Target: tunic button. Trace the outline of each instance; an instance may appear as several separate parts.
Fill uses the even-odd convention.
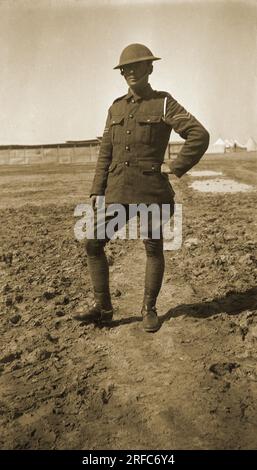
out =
[[[134,103],[135,103],[135,101],[132,97],[131,102]]]
[[[129,162],[127,161],[125,161],[125,165],[128,166],[129,164]]]
[[[133,118],[134,117],[132,113],[131,115],[130,113],[129,118]]]
[[[151,120],[149,119],[147,119],[147,122],[151,122]]]
[[[131,131],[129,130],[126,131],[127,134],[131,134]]]
[[[130,151],[130,147],[128,146],[126,146],[125,149],[126,151]]]

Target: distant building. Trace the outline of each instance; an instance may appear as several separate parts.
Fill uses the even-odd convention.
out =
[[[93,139],[75,141],[68,141],[64,143],[59,143],[35,145],[6,145],[0,146],[0,164],[28,164],[51,163],[95,163],[98,157],[100,142],[99,138]]]
[[[169,142],[168,146],[166,151],[165,158],[170,159],[175,159],[185,142],[181,141]]]

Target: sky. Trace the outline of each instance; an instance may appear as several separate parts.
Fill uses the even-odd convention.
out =
[[[163,59],[154,63],[154,70],[149,80],[154,89],[168,91],[209,130],[212,143],[220,137],[244,143],[250,135],[257,140],[257,0],[236,1],[232,0],[127,0],[0,0],[0,58],[1,62],[0,85],[0,145],[12,144],[52,143],[91,138],[102,135],[108,108],[116,98],[127,92],[127,85],[119,71],[112,69],[118,63],[121,50],[131,43],[142,43],[148,46],[154,54]]]

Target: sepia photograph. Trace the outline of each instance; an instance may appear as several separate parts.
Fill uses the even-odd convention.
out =
[[[83,465],[155,464],[170,465],[176,463],[176,451],[236,451],[257,450],[257,48],[257,0],[0,0],[0,212],[1,216],[0,235],[0,451],[84,451]],[[119,451],[127,451],[125,460],[118,459]]]

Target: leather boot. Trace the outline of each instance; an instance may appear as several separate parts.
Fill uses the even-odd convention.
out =
[[[158,319],[156,307],[155,308],[156,299],[149,298],[145,297],[144,300],[143,306],[141,312],[143,319],[143,329],[147,332],[154,332],[158,330],[160,326],[159,319]]]
[[[93,307],[83,308],[79,307],[76,311],[73,316],[75,319],[83,322],[92,323],[96,322],[97,323],[108,323],[112,321],[113,315],[113,308],[111,303],[110,294],[104,293],[94,293],[95,301],[92,306]]]

